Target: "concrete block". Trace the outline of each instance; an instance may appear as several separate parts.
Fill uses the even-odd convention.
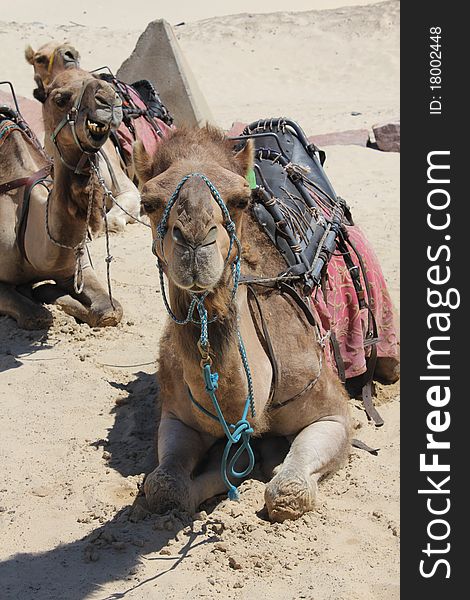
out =
[[[205,99],[183,54],[172,28],[169,23],[161,19],[150,23],[140,37],[132,54],[121,66],[117,73],[117,77],[127,83],[131,83],[140,79],[148,79],[153,83],[164,103],[174,118],[176,127],[183,124],[194,125],[203,125],[207,122],[215,123],[213,117]]]

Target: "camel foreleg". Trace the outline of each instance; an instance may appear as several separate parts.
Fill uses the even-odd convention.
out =
[[[14,285],[12,285],[0,282],[0,314],[9,316],[15,319],[20,328],[30,330],[44,329],[49,327],[52,322],[52,315],[46,308],[34,302],[29,298],[19,292]]]
[[[276,469],[276,473],[272,480],[267,484],[265,492],[265,500],[270,519],[274,521],[283,521],[287,519],[296,519],[306,512],[314,508],[317,490],[317,482],[321,476],[337,469],[346,458],[349,448],[349,427],[347,417],[337,415],[325,418],[310,425],[304,429],[294,438],[290,450],[282,464]]]
[[[216,440],[210,436],[202,434],[189,427],[173,416],[167,414],[162,416],[158,433],[158,448],[159,464],[157,468],[145,478],[144,489],[147,501],[153,512],[162,513],[174,509],[192,514],[196,511],[202,501],[216,494],[219,487],[223,491],[223,483],[219,473],[220,485],[216,483],[217,477],[211,474],[211,469],[193,479],[192,474],[207,452]]]
[[[116,326],[122,318],[123,311],[120,303],[113,296],[112,303],[107,291],[105,289],[90,266],[84,266],[82,273],[84,282],[83,290],[81,294],[76,294],[73,287],[73,277],[66,281],[57,282],[60,287],[66,290],[70,296],[84,306],[86,311],[78,317],[92,327]],[[68,303],[63,306],[64,311],[75,316],[75,307]]]

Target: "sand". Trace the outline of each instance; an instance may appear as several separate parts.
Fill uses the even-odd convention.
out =
[[[269,525],[263,511],[263,484],[252,479],[241,486],[241,502],[212,505],[192,524],[152,517],[136,524],[128,521],[129,506],[134,502],[142,476],[153,465],[154,403],[157,392],[154,362],[165,317],[147,230],[137,224],[111,239],[113,292],[125,307],[125,317],[117,329],[93,330],[54,309],[54,324],[48,332],[22,332],[10,319],[0,316],[0,599],[74,600],[115,598],[144,599],[220,598],[235,594],[240,598],[309,598],[317,600],[398,599],[399,505],[399,387],[379,388],[379,404],[386,425],[378,430],[368,423],[359,404],[351,403],[359,438],[380,450],[378,457],[353,449],[348,466],[320,486],[318,507],[297,522]],[[398,89],[399,5],[395,1],[364,7],[259,16],[218,17],[177,28],[179,39],[217,120],[226,128],[233,121],[285,114],[298,119],[308,134],[370,126],[376,121],[399,114]],[[399,280],[399,155],[351,146],[328,147],[327,172],[337,192],[349,201],[356,219],[365,229],[380,257],[394,301],[398,304]],[[100,27],[30,23],[27,15],[12,24],[3,13],[0,28],[2,78],[12,78],[20,94],[31,96],[31,72],[21,53],[27,41],[35,46],[51,37],[71,40],[81,51],[85,68],[107,63],[115,70],[132,49],[143,26],[131,17]],[[104,238],[93,241],[92,250],[97,271],[104,276]]]

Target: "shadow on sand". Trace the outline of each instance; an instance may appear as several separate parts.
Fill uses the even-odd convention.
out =
[[[124,507],[108,522],[98,527],[82,539],[37,554],[27,553],[16,554],[0,564],[0,598],[24,600],[81,600],[92,598],[103,600],[116,600],[139,588],[146,586],[138,597],[154,597],[154,590],[160,577],[176,568],[194,548],[202,544],[215,542],[219,539],[204,523],[202,532],[192,531],[192,519],[187,515],[172,513],[163,516],[151,515],[145,510],[145,499],[140,494],[132,506]],[[158,386],[155,375],[139,371],[128,384],[108,381],[119,393],[119,404],[113,409],[115,420],[107,439],[94,442],[94,446],[102,446],[110,455],[107,465],[126,477],[150,472],[156,465],[154,441],[159,410],[156,400]],[[183,529],[186,542],[182,549],[171,556],[157,554]],[[142,580],[137,575],[140,563],[155,561],[155,576]],[[220,496],[204,504],[203,508],[209,513],[217,506]],[[108,595],[102,587],[111,582],[121,591]],[[264,520],[268,517],[261,511],[258,517]]]
[[[52,345],[46,343],[47,335],[47,330],[40,330],[30,331],[19,329],[14,320],[8,317],[0,316],[0,373],[20,367],[25,362],[36,360],[34,356],[40,350],[52,348]]]
[[[151,555],[159,552],[187,523],[179,522],[172,531],[156,531],[148,519],[135,524],[128,521],[129,506],[118,513],[112,520],[96,529],[85,538],[68,544],[61,545],[49,551],[35,554],[29,553],[16,554],[0,564],[0,597],[5,600],[81,600],[92,597],[102,600],[125,598],[128,593],[147,585],[151,587],[142,592],[142,597],[154,597],[152,591],[159,578],[176,568],[189,554],[191,550],[200,545],[217,541],[218,537],[211,539],[199,533],[188,532],[186,544],[173,556]],[[155,575],[136,582],[134,576],[143,561],[155,561]],[[120,591],[108,595],[102,588],[107,582],[115,582]]]
[[[142,498],[138,497],[133,507],[128,506],[119,511],[110,521],[98,527],[84,538],[41,553],[27,553],[15,554],[9,559],[0,563],[0,599],[79,600],[90,597],[106,599],[105,592],[100,593],[102,586],[114,580],[122,590],[108,598],[124,598],[131,589],[149,584],[177,566],[197,544],[211,542],[210,538],[189,531],[186,544],[174,557],[157,555],[151,557],[182,529],[192,522],[189,517],[180,515],[172,518],[162,527],[155,523],[160,517],[151,514],[145,519],[135,523],[128,519],[136,505],[142,506]],[[158,388],[154,374],[139,372],[132,381],[125,385],[110,381],[110,385],[120,390],[120,404],[114,409],[115,420],[107,440],[98,440],[94,445],[103,447],[112,455],[107,465],[115,469],[125,477],[151,471],[155,465],[154,439],[157,416],[155,399]],[[155,576],[137,584],[132,582],[139,565],[145,560],[155,561]],[[13,348],[25,353],[26,347],[21,341],[15,340]],[[122,398],[122,391],[128,395]],[[142,592],[144,598],[148,592]]]

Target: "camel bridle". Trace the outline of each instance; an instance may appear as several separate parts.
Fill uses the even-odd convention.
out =
[[[94,156],[100,151],[100,148],[93,150],[89,150],[84,148],[78,136],[76,128],[76,121],[81,109],[83,97],[87,88],[95,79],[90,79],[82,83],[82,88],[73,105],[54,130],[50,137],[57,150],[61,162],[70,170],[77,174],[90,174],[82,169],[88,160],[91,164],[95,162]],[[82,155],[76,166],[69,164],[65,159],[57,138],[59,134],[66,125],[70,126],[75,144],[81,150]],[[111,108],[112,118],[114,115],[114,107]]]
[[[109,235],[105,204],[106,198],[111,193],[104,185],[104,181],[99,170],[98,161],[96,156],[100,149],[88,150],[83,147],[78,137],[76,129],[76,119],[80,111],[84,94],[88,86],[94,79],[82,82],[82,88],[72,107],[60,122],[51,135],[51,139],[55,146],[62,164],[74,173],[89,176],[95,175],[104,192],[102,209],[105,225],[107,256],[106,255],[108,288],[111,304],[114,308],[109,270],[112,259],[109,249]],[[46,204],[46,230],[48,238],[56,246],[73,251],[75,256],[74,289],[77,294],[82,293],[84,286],[82,259],[86,248],[89,235],[89,228],[94,200],[94,186],[90,184],[84,231],[81,240],[74,246],[63,243],[56,239],[50,231],[49,220],[49,206],[51,193],[49,192]],[[70,165],[65,159],[59,145],[57,138],[59,134],[66,125],[70,126],[75,143],[83,153],[76,166]],[[85,172],[83,168],[88,160],[91,169]],[[115,108],[112,108],[112,115]]]

